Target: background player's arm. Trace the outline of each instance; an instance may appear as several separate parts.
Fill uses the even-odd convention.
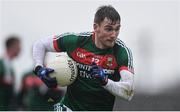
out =
[[[127,51],[122,54],[126,54],[123,56],[121,54],[121,58],[119,58],[120,61],[119,62],[121,63],[119,69],[119,73],[121,76],[121,77],[120,81],[116,82],[111,80],[112,79],[108,79],[108,83],[104,86],[104,88],[113,94],[113,95],[121,97],[127,100],[131,100],[133,96],[134,92],[134,72],[132,62],[133,61],[132,58],[130,50],[128,48],[128,53]]]

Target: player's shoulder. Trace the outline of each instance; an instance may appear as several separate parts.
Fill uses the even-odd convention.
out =
[[[75,37],[88,37],[92,35],[92,32],[82,32],[78,33],[70,32],[65,32],[67,33],[63,33],[55,36],[58,37],[65,37],[69,36],[72,37],[70,36]]]
[[[117,38],[115,42],[115,48],[119,50],[122,49],[130,49],[126,46],[125,42],[124,42],[118,38]]]
[[[116,51],[118,56],[119,55],[127,55],[128,56],[132,55],[130,48],[126,46],[125,42],[121,41],[123,40],[117,39],[116,39],[114,48]]]
[[[64,33],[55,35],[56,38],[67,37],[77,37],[77,34],[73,32],[68,32]]]
[[[78,36],[83,37],[89,37],[94,33],[92,32],[81,32],[77,34]]]
[[[84,32],[78,33],[70,32],[66,32],[68,33],[64,33],[59,35],[54,36],[57,38],[55,39],[61,39],[62,38],[69,41],[70,40],[79,42],[83,41],[82,42],[89,39],[93,33],[91,32]]]
[[[85,43],[89,41],[93,33],[91,32],[82,32],[80,33],[79,33],[76,35],[80,38],[78,39],[81,44],[82,41],[82,43],[86,42]]]

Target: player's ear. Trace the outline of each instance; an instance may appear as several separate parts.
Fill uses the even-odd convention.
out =
[[[93,26],[95,33],[98,29],[98,24],[96,23],[94,23]]]

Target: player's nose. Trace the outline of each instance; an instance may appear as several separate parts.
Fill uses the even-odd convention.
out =
[[[110,39],[115,39],[117,36],[117,32],[115,31],[113,31],[110,37],[112,38]]]

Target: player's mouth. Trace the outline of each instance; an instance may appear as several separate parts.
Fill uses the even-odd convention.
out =
[[[106,41],[112,43],[116,40],[113,39],[109,39]]]

